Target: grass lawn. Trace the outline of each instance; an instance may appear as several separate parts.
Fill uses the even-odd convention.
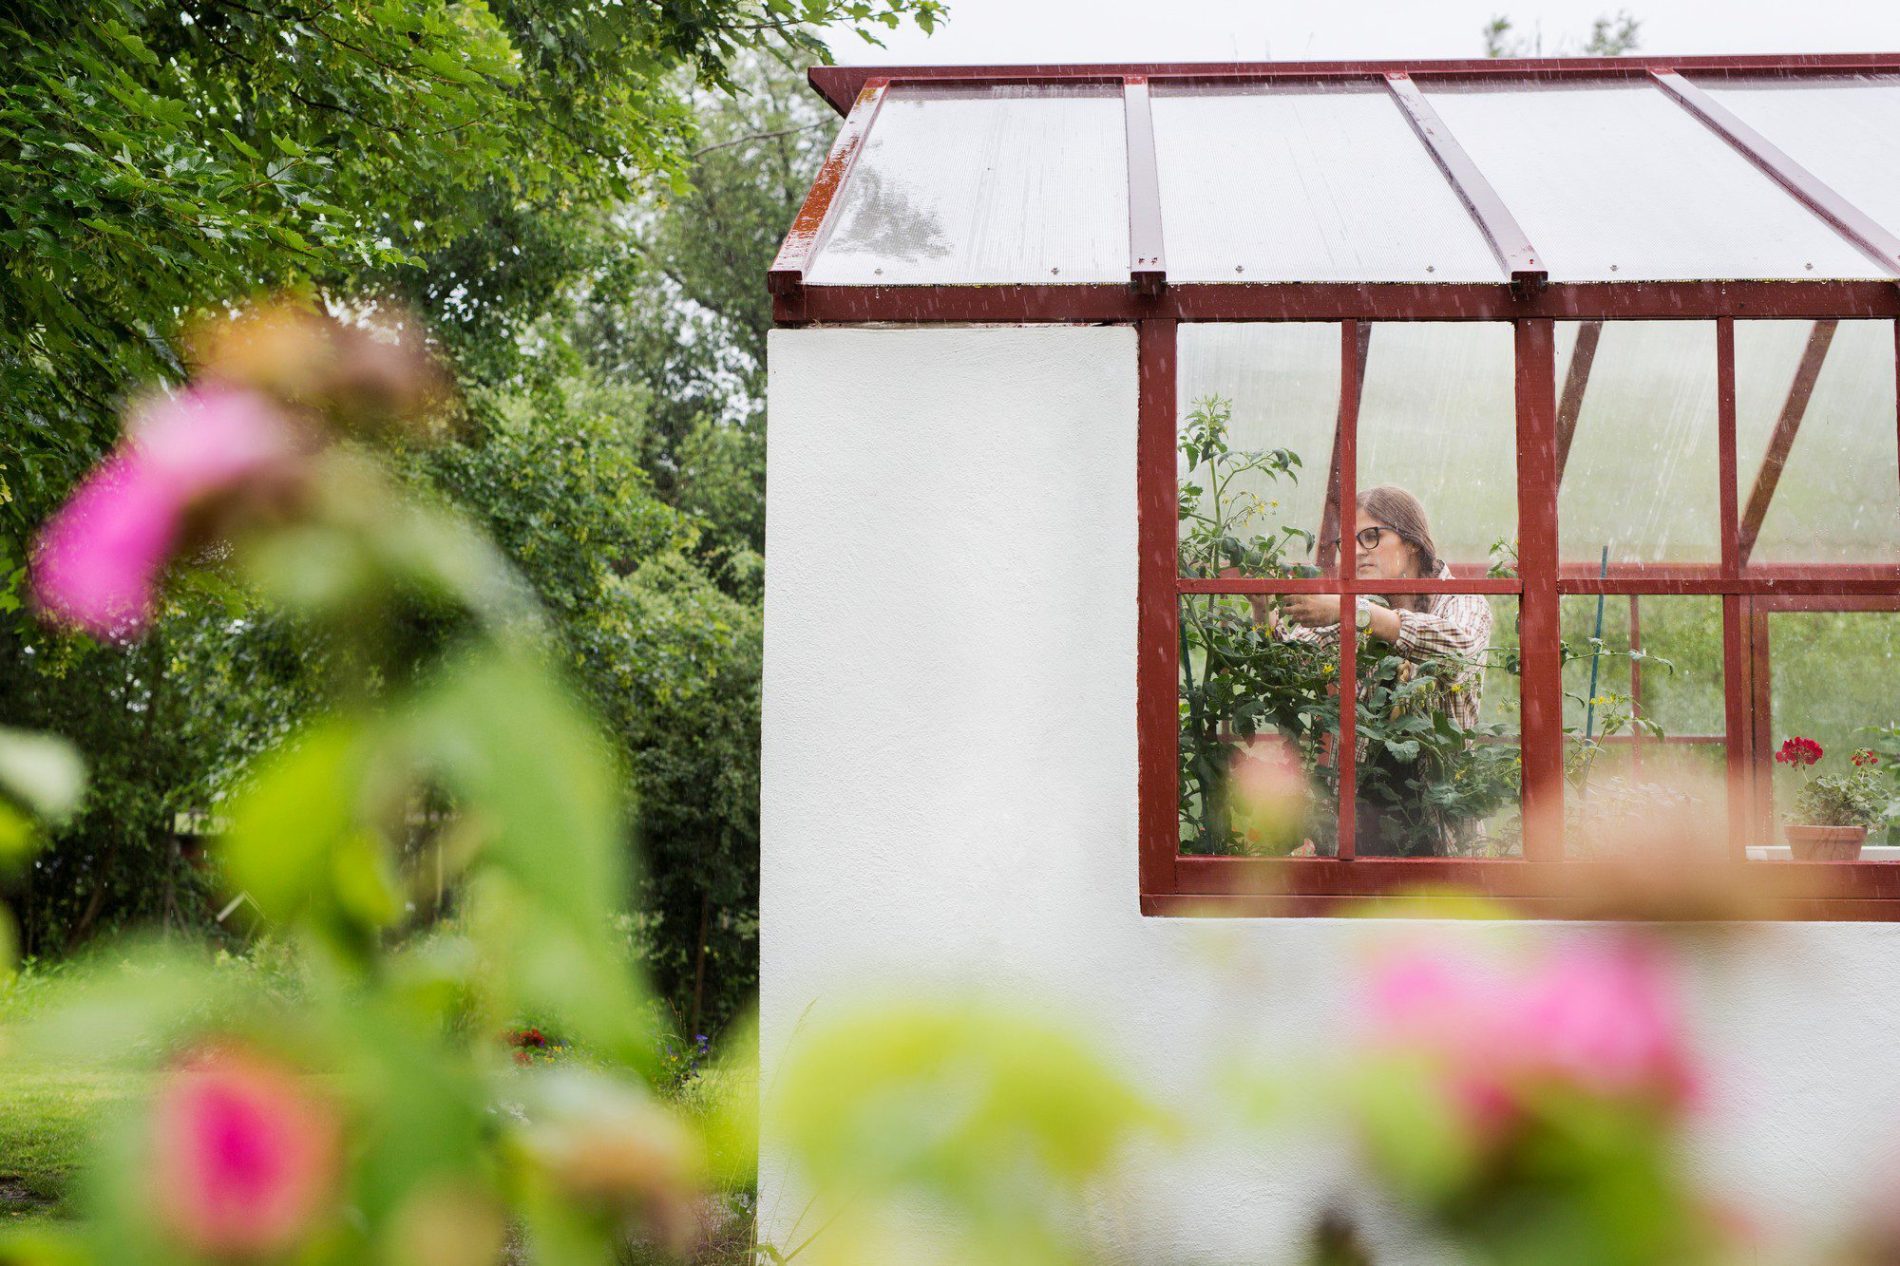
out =
[[[90,1130],[100,1116],[136,1090],[136,1079],[121,1073],[37,1069],[31,1072],[0,1071],[0,1223],[13,1226],[25,1220],[67,1216],[64,1200]]]

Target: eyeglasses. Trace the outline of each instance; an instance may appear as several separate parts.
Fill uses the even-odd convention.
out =
[[[1379,547],[1383,533],[1403,537],[1396,529],[1383,526],[1369,526],[1355,532],[1355,540],[1360,550],[1368,552],[1375,550]],[[1321,542],[1321,549],[1328,551],[1336,550],[1341,542],[1338,538]]]

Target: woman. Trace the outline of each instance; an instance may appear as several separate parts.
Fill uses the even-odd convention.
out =
[[[1493,621],[1488,603],[1480,594],[1389,594],[1384,607],[1361,596],[1353,619],[1362,636],[1387,643],[1412,672],[1428,662],[1443,688],[1433,693],[1434,705],[1465,731],[1477,725],[1482,695],[1484,658],[1490,643]],[[1356,574],[1360,581],[1451,576],[1450,567],[1439,557],[1422,503],[1406,489],[1388,485],[1368,489],[1357,497]],[[1390,855],[1422,852],[1443,853],[1447,842],[1442,831],[1406,830],[1405,825],[1431,821],[1432,815],[1415,797],[1421,773],[1384,753],[1366,762],[1362,741],[1361,792],[1384,790],[1388,803],[1360,798],[1356,850],[1360,855]],[[1278,611],[1267,610],[1273,599],[1255,598],[1255,615],[1283,640],[1313,643],[1337,642],[1343,600],[1336,594],[1294,594],[1277,598]],[[1397,804],[1390,803],[1392,788],[1410,788],[1414,795]]]

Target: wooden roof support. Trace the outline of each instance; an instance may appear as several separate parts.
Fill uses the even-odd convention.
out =
[[[1833,320],[1815,321],[1740,520],[1739,529],[1739,560],[1745,566],[1751,555],[1805,413],[1838,323]]]
[[[1356,354],[1352,365],[1345,368],[1350,372],[1342,376],[1340,404],[1328,467],[1328,479],[1316,551],[1316,562],[1323,570],[1332,568],[1336,560],[1340,536],[1340,487],[1342,437],[1350,401],[1350,413],[1356,420],[1363,398],[1366,366],[1373,326],[1372,322],[1358,322],[1354,347]]]
[[[1556,465],[1557,480],[1560,486],[1565,472],[1577,425],[1585,392],[1602,331],[1603,322],[1599,320],[1581,322],[1579,326],[1558,406],[1556,442],[1557,446]]]

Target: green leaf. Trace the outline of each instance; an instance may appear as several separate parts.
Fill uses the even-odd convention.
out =
[[[0,727],[0,790],[29,812],[52,825],[62,823],[76,811],[85,790],[85,766],[76,749],[69,742],[54,736]]]
[[[229,829],[220,846],[231,884],[254,899],[267,917],[288,922],[315,906],[329,904],[333,890],[332,856],[357,830],[357,807],[365,776],[366,749],[359,723],[335,717],[304,731],[267,759],[232,803]]]

